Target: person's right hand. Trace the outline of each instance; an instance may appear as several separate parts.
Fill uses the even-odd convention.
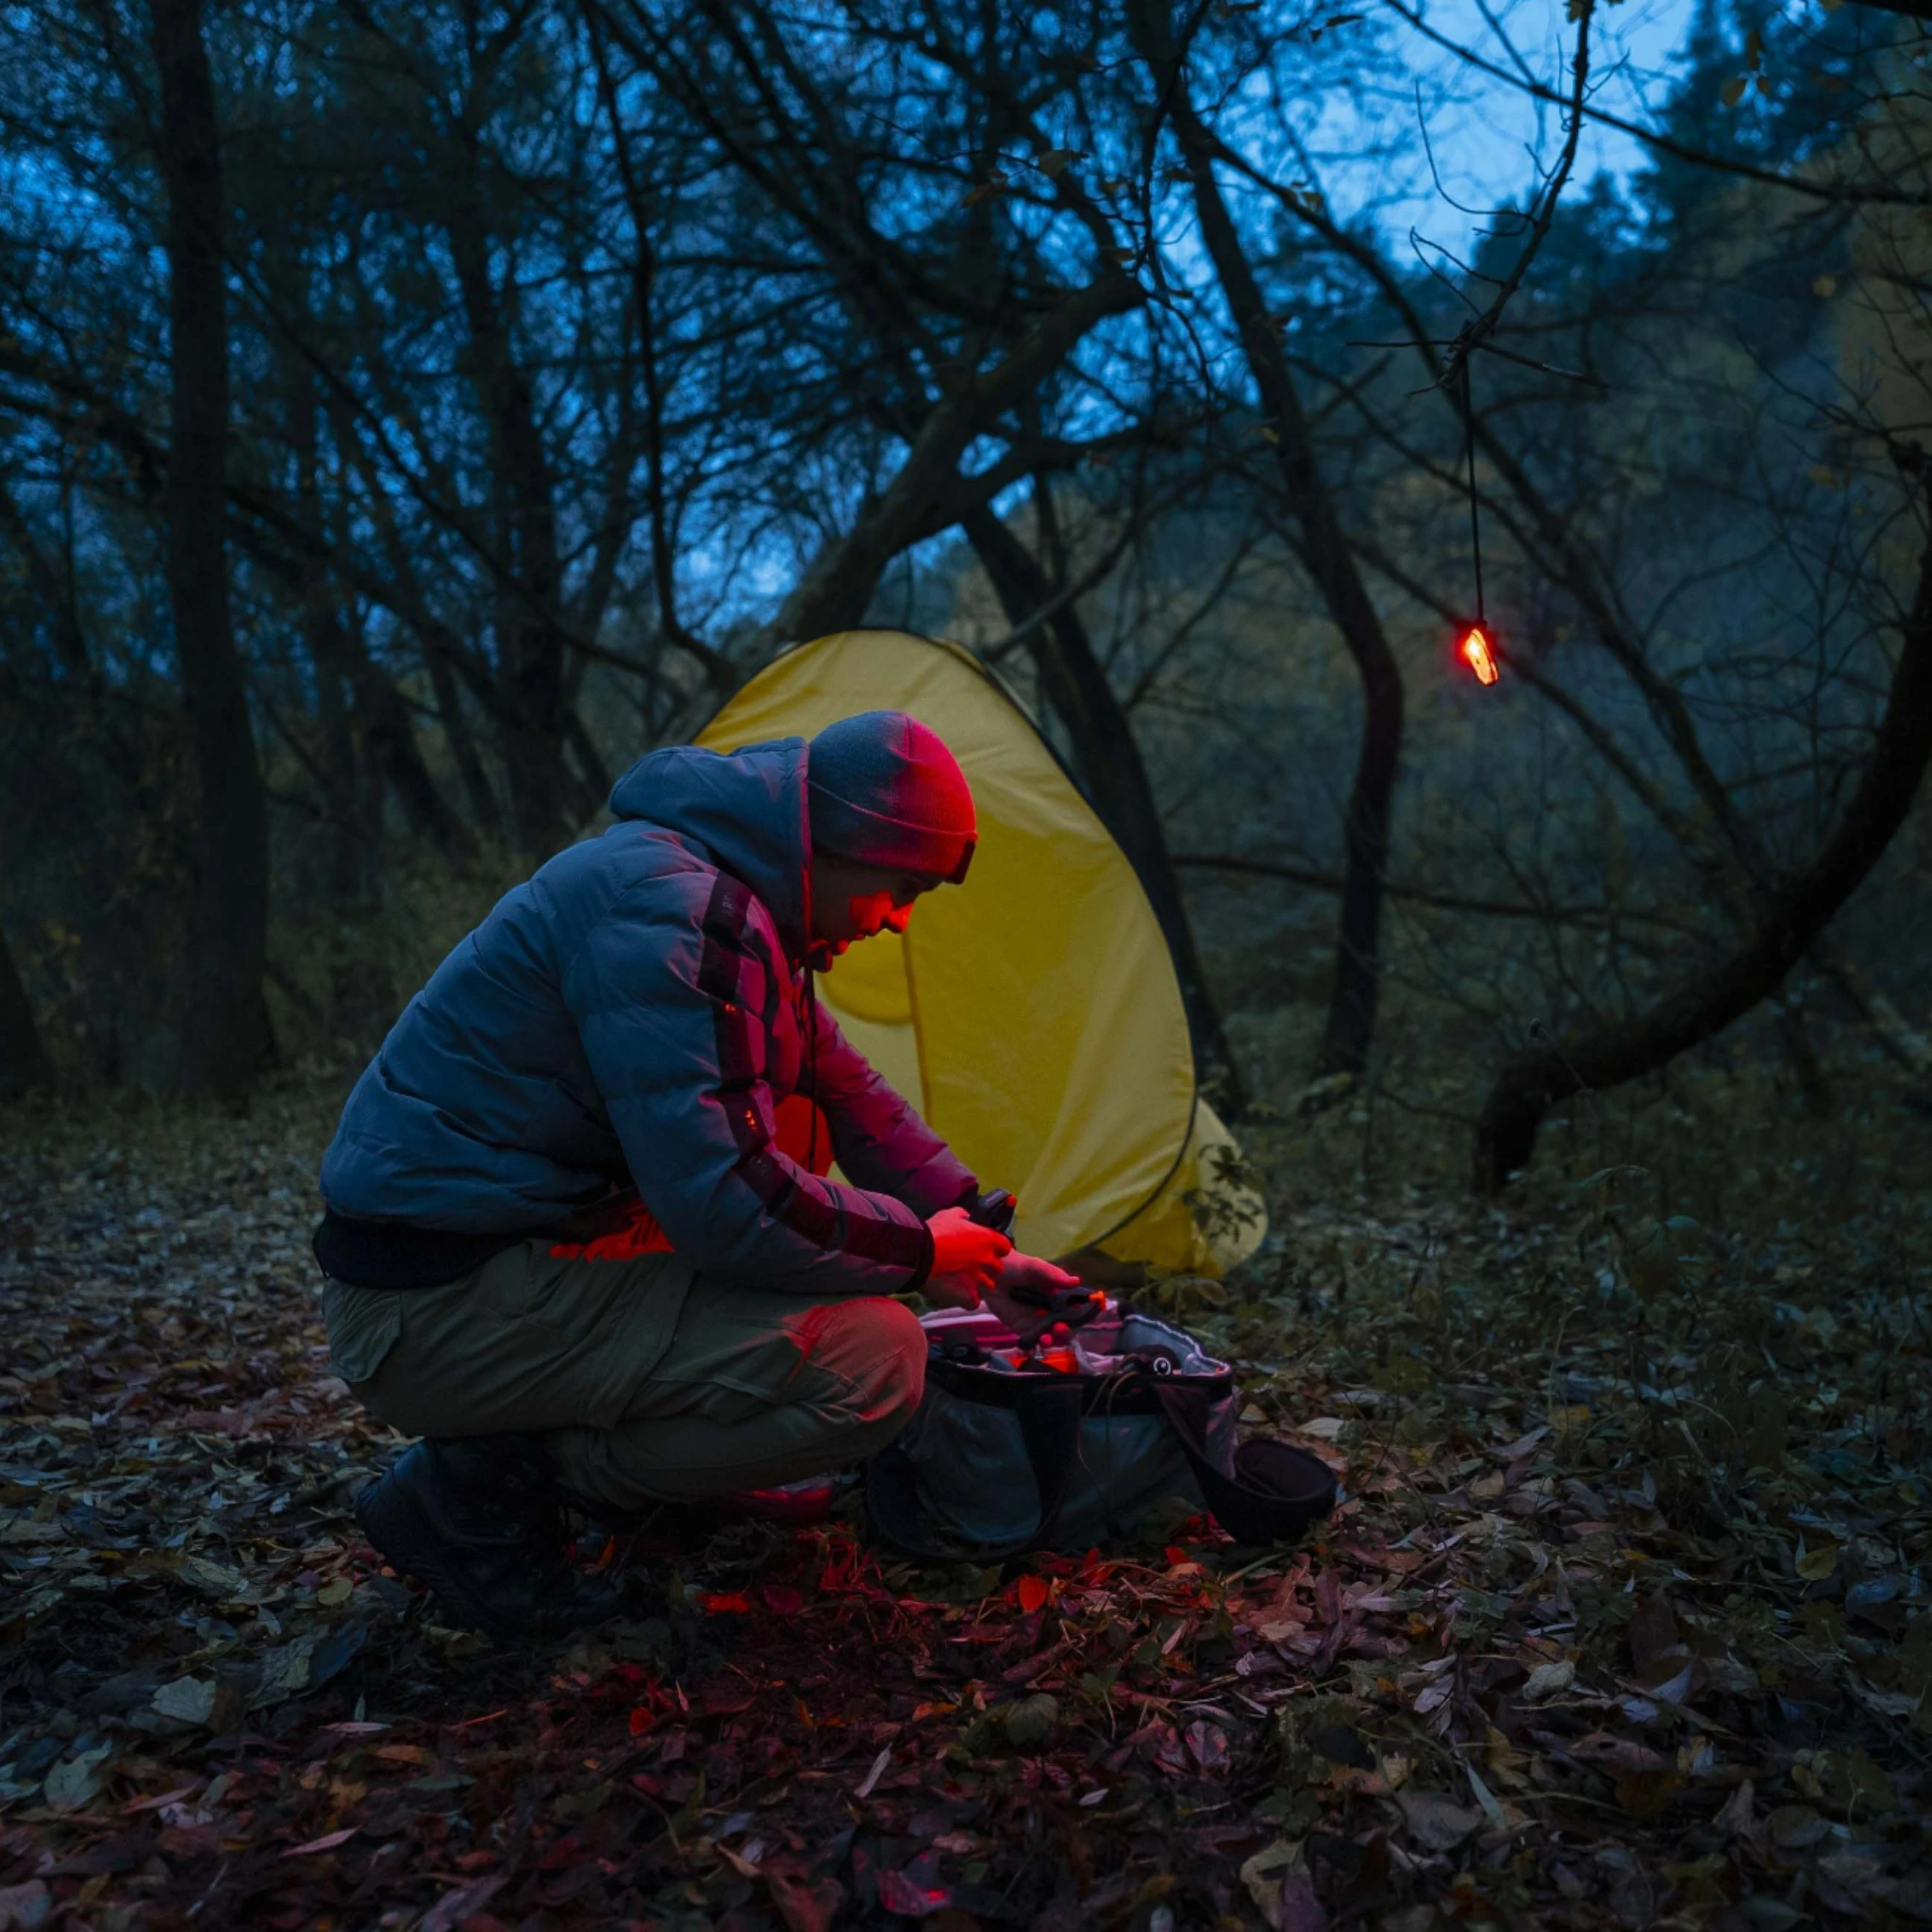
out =
[[[999,1279],[1001,1265],[1013,1247],[1008,1237],[974,1221],[964,1208],[954,1207],[943,1210],[927,1220],[935,1249],[933,1265],[922,1291],[934,1306],[974,1308]]]

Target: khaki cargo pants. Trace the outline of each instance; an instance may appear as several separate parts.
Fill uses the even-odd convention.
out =
[[[926,1341],[914,1315],[899,1302],[874,1296],[816,1305],[796,1295],[729,1284],[695,1273],[674,1254],[618,1259],[556,1258],[544,1241],[526,1241],[497,1256],[470,1276],[443,1287],[388,1292],[326,1281],[322,1298],[333,1368],[377,1418],[409,1436],[541,1433],[567,1489],[578,1497],[624,1510],[799,1480],[854,1463],[891,1441],[912,1416],[923,1391]]]

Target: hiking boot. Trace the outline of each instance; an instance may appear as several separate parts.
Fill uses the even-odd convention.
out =
[[[394,1569],[426,1585],[451,1621],[507,1643],[525,1643],[566,1636],[620,1613],[619,1593],[609,1582],[580,1573],[571,1561],[563,1501],[547,1457],[532,1437],[497,1435],[419,1441],[385,1474],[355,1495],[354,1513],[372,1544]]]

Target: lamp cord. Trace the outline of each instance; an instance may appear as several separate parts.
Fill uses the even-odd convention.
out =
[[[808,961],[806,966],[806,979],[808,1027],[808,1076],[809,1085],[811,1113],[810,1117],[807,1168],[808,1174],[814,1173],[819,1113],[819,1099],[817,1088],[817,1011],[815,975]]]
[[[1465,356],[1462,365],[1460,390],[1465,434],[1465,448],[1475,591],[1476,625],[1487,635],[1483,580],[1471,387],[1473,357]]]

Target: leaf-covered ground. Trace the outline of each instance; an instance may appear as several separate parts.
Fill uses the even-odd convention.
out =
[[[1634,1163],[1487,1210],[1449,1192],[1283,1208],[1267,1252],[1217,1305],[1183,1285],[1165,1292],[1246,1365],[1253,1425],[1292,1430],[1344,1468],[1348,1504],[1307,1548],[1237,1550],[1198,1521],[1163,1524],[1143,1548],[992,1570],[909,1568],[868,1546],[856,1518],[804,1531],[668,1522],[638,1544],[582,1549],[670,1593],[670,1607],[553,1656],[518,1656],[440,1627],[420,1596],[374,1566],[346,1502],[394,1446],[327,1374],[306,1243],[325,1108],[297,1094],[240,1121],[175,1113],[51,1128],[17,1116],[0,1144],[0,1927],[815,1927],[927,1920],[934,1927],[1541,1926],[1909,1924],[1932,1918],[1924,1762],[1932,1738],[1924,1203],[1898,1188],[1840,1189],[1827,1215],[1815,1171],[1763,1168],[1750,1231],[1726,1234],[1665,1215],[1657,1176]]]

